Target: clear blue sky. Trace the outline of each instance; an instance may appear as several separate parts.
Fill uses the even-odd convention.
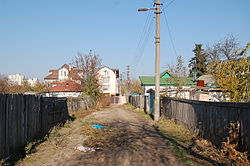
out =
[[[132,65],[131,72],[134,77],[141,75],[153,75],[154,71],[154,21],[153,15],[146,12],[138,13],[137,8],[152,7],[153,0],[54,0],[0,0],[0,74],[11,74],[18,73],[23,74],[27,77],[37,77],[41,79],[48,74],[48,69],[57,69],[65,63],[70,63],[78,52],[87,53],[92,50],[100,55],[104,65],[114,68],[118,68],[122,72],[126,71],[126,65]],[[176,54],[171,44],[167,26],[163,14],[161,21],[161,71],[169,64],[174,63],[177,55],[183,56],[186,62],[193,56],[192,50],[195,43],[212,44],[222,39],[228,34],[232,34],[236,36],[243,47],[250,39],[250,0],[176,0],[171,4],[165,10],[177,54]],[[145,27],[147,18],[152,24],[151,34],[147,31],[143,34]],[[143,43],[147,41],[145,48],[139,45],[141,38]],[[162,0],[163,4],[168,4],[172,0]],[[144,39],[148,36],[148,40]]]

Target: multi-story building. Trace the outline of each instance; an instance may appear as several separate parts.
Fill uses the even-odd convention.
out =
[[[105,94],[109,95],[114,96],[119,94],[119,70],[117,69],[111,69],[107,67],[102,67],[98,72],[99,80],[100,86],[101,84],[101,91]]]
[[[119,70],[117,69],[112,69],[107,67],[103,67],[98,70],[98,72],[99,82],[101,86],[101,89],[102,93],[112,96],[118,95],[119,93]],[[70,66],[71,65],[65,64],[63,66],[56,70],[49,70],[49,75],[48,75],[44,78],[45,82],[53,83],[54,82],[64,82],[67,80],[75,80],[70,77],[74,74],[77,74],[80,78],[82,74],[82,71]],[[78,83],[79,83],[79,81],[75,81]],[[69,74],[72,73],[72,75]]]
[[[49,70],[49,73],[44,79],[45,82],[51,82],[49,83],[56,82],[61,82],[69,79],[69,73],[73,70],[78,70],[73,67],[67,64],[64,64],[63,66],[56,70],[52,69],[54,70]]]
[[[8,81],[13,84],[20,85],[22,85],[24,81],[24,75],[18,74],[13,74],[8,76]]]

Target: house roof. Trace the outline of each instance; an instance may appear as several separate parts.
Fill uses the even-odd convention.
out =
[[[68,81],[62,82],[51,83],[55,86],[50,87],[48,90],[48,92],[82,92],[81,85],[77,83],[76,82],[71,80],[66,80]]]
[[[98,70],[104,69],[102,68],[107,68],[113,71],[114,72],[116,72],[120,70],[118,69],[113,69],[109,67],[105,66],[103,66]]]
[[[59,69],[59,70],[63,68],[65,68],[69,70],[70,68],[71,67],[67,64],[65,64],[60,68]]]
[[[177,83],[178,83],[189,86],[196,85],[196,82],[193,81],[193,77],[172,77],[172,75],[167,71],[165,71],[160,74],[160,85],[163,86],[171,86],[176,84]],[[153,76],[139,76],[140,81],[142,86],[154,86],[155,84],[155,77]]]
[[[50,74],[43,79],[58,79],[58,70],[49,70]]]

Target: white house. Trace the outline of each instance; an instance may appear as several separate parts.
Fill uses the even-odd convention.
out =
[[[69,75],[70,71],[75,70],[80,72],[80,70],[78,70],[75,68],[67,64],[64,64],[63,66],[56,70],[52,69],[54,70],[49,70],[49,74],[44,78],[45,82],[50,82],[48,83],[57,82],[61,82],[69,79]]]
[[[101,86],[102,93],[107,94],[113,96],[120,94],[119,93],[119,70],[117,69],[113,69],[106,67],[101,67],[103,68],[99,69],[98,74],[99,78],[99,82]]]

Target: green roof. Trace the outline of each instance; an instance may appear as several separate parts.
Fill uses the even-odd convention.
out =
[[[160,78],[160,85],[163,86],[172,86],[176,85],[176,84],[189,86],[196,85],[196,82],[193,81],[193,77],[173,77],[166,71],[165,71],[161,73]],[[140,81],[142,86],[155,86],[155,77],[153,76],[139,76]]]

